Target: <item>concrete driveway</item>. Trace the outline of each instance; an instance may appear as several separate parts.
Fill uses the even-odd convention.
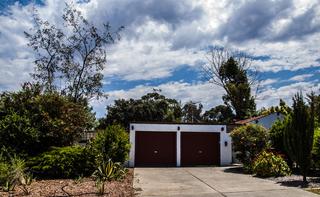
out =
[[[232,167],[193,167],[191,168],[135,168],[134,173],[134,186],[137,196],[197,196],[202,197],[206,196],[221,197],[233,197],[237,196],[242,197],[289,197],[316,197],[318,195],[299,189],[282,186],[272,181],[253,177],[249,175],[245,175],[232,170]]]

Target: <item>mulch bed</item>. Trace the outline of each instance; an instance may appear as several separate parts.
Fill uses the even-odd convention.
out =
[[[40,197],[67,197],[71,196],[74,197],[89,197],[98,196],[97,192],[97,188],[95,186],[95,182],[90,178],[84,178],[80,180],[66,179],[44,180],[38,180],[32,183],[29,187],[30,195],[24,195],[20,187],[16,187],[14,192],[10,195],[6,192],[0,192],[1,197],[11,196],[16,197],[25,196]],[[123,180],[119,181],[106,182],[105,187],[105,192],[104,197],[108,196],[117,197],[131,197],[134,195],[133,182],[133,169],[129,169],[127,176]]]

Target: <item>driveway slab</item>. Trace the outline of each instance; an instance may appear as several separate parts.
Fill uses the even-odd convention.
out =
[[[134,186],[137,196],[199,196],[203,197],[207,196],[218,197],[233,197],[237,196],[242,197],[255,197],[259,196],[264,197],[270,197],[268,196],[277,197],[287,196],[294,197],[316,197],[318,195],[299,189],[282,186],[272,181],[257,178],[232,171],[232,167],[194,167],[190,168],[135,168],[134,173]]]

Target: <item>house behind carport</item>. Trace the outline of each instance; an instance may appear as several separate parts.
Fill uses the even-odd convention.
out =
[[[256,116],[258,117],[253,117],[248,119],[237,121],[234,123],[237,125],[253,124],[257,124],[262,126],[266,128],[266,129],[270,129],[274,123],[278,120],[282,120],[281,121],[284,119],[285,115],[279,112],[275,112],[266,115]]]

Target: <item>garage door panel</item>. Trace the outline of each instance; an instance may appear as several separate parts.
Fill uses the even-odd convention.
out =
[[[135,165],[138,166],[176,166],[176,132],[156,132],[140,131],[136,131],[135,152]]]
[[[185,166],[200,165],[220,165],[220,143],[219,145],[220,137],[220,133],[200,132],[181,132],[181,165]]]

